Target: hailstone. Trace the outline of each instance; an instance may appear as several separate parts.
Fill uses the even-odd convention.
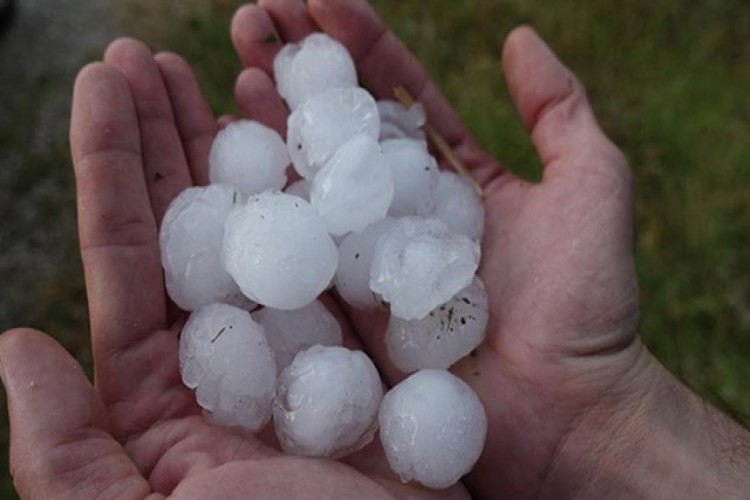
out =
[[[455,173],[447,171],[440,171],[432,213],[433,216],[437,217],[446,224],[451,231],[464,234],[473,239],[481,241],[484,229],[484,208],[482,202],[473,185],[464,178]]]
[[[350,88],[334,88],[313,96],[307,100],[291,113],[288,119],[287,147],[295,169],[302,177],[311,179],[343,144],[358,134],[365,133],[377,140],[379,134],[380,122],[376,102],[368,92],[358,87]]]
[[[292,363],[281,373],[273,408],[273,421],[282,449],[287,452],[311,456],[327,456],[338,458],[357,450],[370,442],[377,427],[377,415],[382,396],[382,387],[378,372],[371,360],[362,351],[352,351],[342,347],[315,346],[298,354]]]
[[[465,235],[453,233],[437,218],[404,217],[399,219],[378,240],[375,246],[370,274],[370,289],[381,296],[390,306],[391,314],[402,319],[410,320],[423,318],[436,307],[446,302],[462,289],[469,285],[479,265],[480,253],[479,244]]]
[[[315,345],[333,346],[342,344],[342,333],[341,328],[337,320],[319,300],[315,300],[309,304],[299,309],[285,311],[267,307],[253,314],[253,318],[264,327],[268,342],[274,352],[277,368],[280,372],[291,363],[296,354]]]
[[[388,100],[378,100],[377,105],[381,120],[381,127],[379,139],[382,142],[390,139],[405,138],[415,139],[422,141],[426,140],[425,134],[422,128],[426,123],[426,114],[424,108],[419,102],[407,108],[398,101]]]
[[[306,37],[299,44],[288,44],[284,46],[274,60],[273,68],[279,94],[284,98],[290,109],[294,109],[308,98],[331,88],[348,87],[357,87],[357,77],[355,65],[346,48],[339,42],[324,33],[315,33]]]
[[[422,370],[415,373],[391,389],[384,397],[379,412],[380,437],[390,467],[404,482],[414,480],[432,489],[443,489],[453,485],[465,474],[470,471],[482,452],[486,435],[487,423],[483,407],[475,393],[465,382],[444,370]]]
[[[204,187],[195,187],[184,190],[171,202],[163,218],[159,234],[159,242],[167,292],[170,298],[183,310],[190,311],[214,302],[236,301],[241,294],[233,279],[223,268],[220,257],[225,222],[231,210],[244,202],[244,197],[230,186],[216,184]]]
[[[197,401],[208,413],[215,423],[227,426],[237,426],[250,431],[256,431],[266,423],[271,415],[271,406],[277,379],[277,372],[273,354],[266,340],[262,326],[254,322],[248,312],[225,304],[212,304],[193,311],[181,332],[179,350],[180,372],[185,385],[196,390]]]
[[[258,122],[249,120],[239,120],[229,124],[217,134],[209,154],[209,175],[211,183],[225,183],[231,185],[246,195],[258,193],[270,189],[281,189],[286,183],[286,167],[291,163],[284,141],[276,131]]]
[[[426,143],[411,139],[393,139],[382,142],[383,156],[393,172],[395,191],[393,201],[389,209],[389,214],[395,217],[407,215],[427,215],[433,210],[435,199],[435,193],[438,185],[439,173],[437,162],[428,152]]]
[[[310,201],[310,191],[312,184],[310,180],[302,178],[294,182],[287,186],[284,190],[285,193],[290,195],[297,196],[308,202]]]
[[[481,343],[484,338],[488,317],[488,299],[481,280],[475,276],[471,284],[446,303],[439,306],[422,319],[406,320],[391,316],[386,333],[386,342],[389,358],[399,369],[408,372],[426,368],[447,368],[460,359],[468,354]]]
[[[339,245],[339,264],[334,279],[336,289],[344,301],[353,306],[362,309],[374,308],[382,305],[369,286],[371,264],[375,246],[379,238],[394,223],[395,219],[387,217],[365,227],[361,232],[352,232],[345,236]]]
[[[381,152],[380,146],[373,138],[366,134],[359,134],[341,146],[331,159],[327,162],[314,178],[310,192],[310,203],[322,217],[330,233],[339,236],[351,231],[359,231],[369,224],[383,218],[386,214],[394,195],[394,182],[392,173]]]
[[[323,222],[313,208],[306,202],[298,197],[275,191],[269,191],[250,197],[245,205],[233,211],[227,219],[222,254],[224,266],[245,294],[252,300],[263,305],[284,310],[297,309],[311,303],[331,282],[338,264],[338,251]]]

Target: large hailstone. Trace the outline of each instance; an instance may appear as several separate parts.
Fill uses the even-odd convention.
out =
[[[391,315],[386,333],[386,342],[389,358],[398,368],[406,372],[427,368],[445,369],[469,353],[481,343],[484,338],[488,317],[488,300],[483,284],[479,278],[475,277],[470,286],[460,291],[454,298],[430,312],[425,318],[417,320],[404,320]]]
[[[476,395],[466,383],[445,370],[422,370],[415,373],[390,390],[383,399],[379,413],[380,437],[390,468],[404,481],[415,480],[432,489],[444,489],[454,484],[465,474],[469,472],[481,454],[486,436],[487,424],[484,408]]]
[[[359,134],[344,144],[323,167],[314,178],[310,192],[310,203],[323,219],[331,234],[339,236],[352,231],[360,231],[369,224],[383,218],[388,210],[394,195],[394,181],[392,173],[382,154],[380,145],[368,134]]]
[[[196,390],[198,404],[205,409],[213,422],[225,426],[237,426],[250,431],[256,431],[266,423],[271,415],[271,405],[276,385],[276,367],[273,354],[266,340],[262,326],[254,322],[248,312],[226,304],[212,304],[193,311],[181,332],[179,348],[179,361],[182,380],[187,387]]]
[[[286,452],[310,456],[327,456],[339,458],[361,448],[370,442],[377,427],[376,419],[382,396],[382,387],[378,372],[371,360],[362,351],[352,351],[342,347],[315,346],[295,356],[294,362],[281,373],[273,408],[274,426],[282,448]]]
[[[301,198],[274,191],[269,191],[256,195],[252,195],[244,206],[233,211],[227,219],[222,256],[225,268],[234,279],[244,294],[254,301],[266,306],[287,310],[300,308],[312,302],[330,283],[336,270],[338,261],[338,251],[323,222],[313,208]]]
[[[342,333],[341,328],[337,320],[319,300],[315,300],[309,304],[299,309],[286,311],[270,308],[265,308],[253,314],[253,318],[264,327],[268,342],[274,352],[277,368],[280,372],[290,364],[298,353],[316,345],[333,346],[342,345]]]
[[[242,294],[232,278],[223,268],[220,256],[225,222],[231,210],[243,203],[244,197],[229,185],[211,185],[210,186],[189,188],[180,193],[170,204],[163,219],[159,234],[160,253],[165,275],[166,289],[171,299],[183,310],[190,311],[214,302],[236,302]]]
[[[390,100],[379,100],[377,103],[381,121],[381,127],[379,139],[381,142],[392,139],[403,138],[407,138],[425,141],[426,139],[423,129],[426,123],[426,114],[424,108],[419,102],[407,108],[398,101]]]
[[[209,175],[211,183],[225,183],[231,185],[246,195],[254,194],[271,189],[281,189],[286,183],[286,167],[291,163],[284,141],[276,131],[258,122],[247,120],[240,120],[229,124],[216,135],[209,156]]]
[[[292,112],[288,119],[287,147],[295,169],[302,177],[311,179],[344,143],[359,134],[366,133],[374,139],[379,138],[380,122],[376,102],[368,92],[358,87],[331,89],[311,97]]]
[[[448,227],[452,231],[464,234],[477,241],[481,241],[484,229],[484,209],[482,201],[471,183],[460,175],[447,171],[440,171],[432,214],[444,222]]]
[[[387,217],[365,227],[361,232],[352,232],[345,236],[339,245],[339,264],[334,279],[335,286],[339,294],[348,304],[361,309],[375,308],[382,305],[376,296],[370,289],[369,285],[371,264],[376,243],[382,234],[391,227],[395,219]]]
[[[346,87],[357,87],[357,75],[354,63],[346,48],[342,44],[325,34],[321,33],[315,33],[308,36],[298,44],[288,44],[284,46],[276,57],[273,64],[278,93],[285,99],[290,109],[294,109],[308,98],[331,88]]]
[[[439,173],[437,162],[429,153],[425,142],[411,139],[393,139],[382,142],[383,156],[393,172],[395,187],[395,192],[392,203],[389,209],[389,214],[395,217],[407,215],[426,215],[432,211],[435,203],[435,193],[438,185]]]
[[[462,289],[469,285],[479,265],[480,248],[478,243],[464,235],[451,232],[438,218],[403,217],[379,238],[375,246],[370,275],[370,289],[389,303],[391,314],[403,320],[423,319],[430,311],[449,300]]]

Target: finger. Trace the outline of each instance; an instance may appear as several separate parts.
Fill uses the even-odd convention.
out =
[[[208,157],[213,140],[218,128],[212,112],[201,91],[198,83],[189,65],[178,55],[171,53],[161,53],[154,56],[158,65],[170,99],[178,131],[194,185],[205,185],[209,183],[208,172]]]
[[[233,44],[244,66],[249,67],[257,67],[271,75],[273,68],[273,60],[281,48],[281,39],[271,18],[266,10],[256,5],[250,4],[240,8],[233,17],[231,25],[231,36]]]
[[[152,332],[166,327],[166,309],[156,227],[142,167],[137,115],[128,85],[119,71],[106,64],[96,63],[85,67],[79,74],[74,87],[70,138],[75,173],[80,241],[87,291],[97,383],[106,402],[121,395],[112,393],[112,385],[121,378],[138,380],[145,375],[143,367],[124,362],[118,354],[140,343]]]
[[[310,14],[320,28],[344,44],[354,59],[361,79],[378,99],[394,99],[393,89],[398,86],[404,86],[411,95],[425,106],[429,121],[479,182],[483,185],[504,172],[493,158],[480,149],[419,61],[387,27],[365,0],[310,0],[308,4]]]
[[[170,100],[158,66],[148,48],[140,42],[130,39],[120,39],[109,45],[104,57],[104,61],[121,71],[129,85],[135,105],[140,131],[143,165],[153,211],[158,225],[161,220],[168,205],[180,192],[191,185],[192,181],[175,120]]]
[[[22,498],[143,498],[150,492],[150,487],[120,446],[110,435],[104,406],[77,363],[56,343],[46,335],[32,330],[19,329],[7,332],[0,337],[0,360],[2,380],[7,394],[11,436],[10,457],[15,486]]]
[[[263,71],[258,68],[248,68],[241,73],[235,85],[235,96],[244,117],[250,119],[258,121],[275,130],[284,139],[286,135],[287,120],[288,112],[285,104],[279,95],[271,78]],[[287,172],[287,186],[300,178],[295,169],[288,167]]]
[[[310,16],[306,4],[301,0],[259,0],[259,5],[268,12],[284,43],[297,42],[318,29],[314,21]]]
[[[225,128],[229,124],[239,120],[239,117],[232,114],[222,114],[217,120],[217,126],[220,130]]]
[[[565,169],[566,173],[593,172],[599,169],[618,169],[622,175],[627,175],[627,165],[621,153],[604,134],[597,123],[589,104],[585,91],[573,73],[560,62],[554,54],[531,28],[521,27],[513,31],[507,38],[503,52],[503,67],[510,94],[525,125],[530,132],[532,139],[545,167],[545,179],[561,161],[570,167]]]
[[[237,80],[235,87],[235,96],[244,117],[250,119],[258,121],[277,131],[282,137],[286,137],[287,108],[276,90],[275,86],[268,74],[258,68],[248,68],[241,73]]]

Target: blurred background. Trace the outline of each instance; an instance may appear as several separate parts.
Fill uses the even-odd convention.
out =
[[[700,394],[747,425],[750,412],[750,3],[744,0],[558,0],[552,3],[539,0],[377,0],[373,3],[393,29],[421,59],[480,142],[517,173],[532,180],[540,177],[540,163],[507,97],[498,62],[503,39],[516,24],[531,23],[585,83],[602,126],[631,160],[636,182],[636,254],[642,297],[641,333],[647,346],[677,375]],[[22,325],[45,329],[58,339],[90,372],[91,360],[82,273],[77,249],[73,182],[67,140],[71,88],[77,70],[85,63],[100,57],[109,40],[124,34],[144,39],[154,50],[179,51],[193,66],[217,115],[235,111],[232,82],[240,69],[228,36],[228,25],[239,0],[112,0],[107,2],[36,0],[19,0],[13,20],[0,29],[0,316],[0,330]],[[15,498],[7,464],[8,432],[3,393],[0,411],[0,498]]]

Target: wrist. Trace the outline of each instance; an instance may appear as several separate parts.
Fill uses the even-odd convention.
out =
[[[670,374],[644,347],[630,377],[626,377],[580,419],[561,443],[539,498],[681,498],[746,498],[750,487],[750,433],[697,396]]]

